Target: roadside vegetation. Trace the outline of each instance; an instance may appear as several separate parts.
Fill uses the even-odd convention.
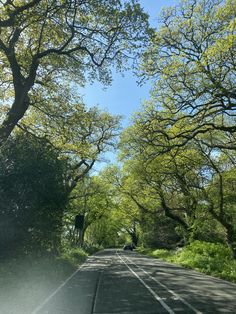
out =
[[[56,255],[49,253],[34,254],[32,253],[27,255],[20,253],[14,255],[14,257],[9,257],[0,261],[1,285],[1,293],[0,297],[1,309],[1,313],[18,313],[22,314],[26,313],[30,313],[46,299],[51,294],[86,260],[88,253],[80,248],[73,248],[75,249],[66,250]]]
[[[128,242],[137,246],[150,248],[145,253],[226,279],[235,281],[236,273],[236,93],[235,85],[236,71],[236,0],[180,0],[176,6],[163,9],[156,29],[150,28],[147,15],[136,1],[94,1],[8,0],[0,2],[0,259],[1,313],[20,313],[20,304],[24,304],[21,313],[27,313],[91,254],[100,248],[121,247]],[[113,70],[122,71],[133,69],[140,83],[147,82],[152,85],[149,98],[133,116],[129,127],[121,131],[121,117],[113,115],[97,107],[88,107],[77,91],[88,82],[100,81],[104,86],[111,83]],[[118,162],[104,167],[98,172],[96,167],[109,151],[118,152]]]
[[[137,252],[156,258],[180,265],[184,267],[194,269],[203,273],[217,277],[223,279],[234,282],[236,282],[236,263],[235,259],[233,259],[229,248],[225,245],[206,242],[197,241],[193,241],[192,243],[183,248],[179,248],[175,250],[159,249],[149,249],[141,247],[137,248]]]

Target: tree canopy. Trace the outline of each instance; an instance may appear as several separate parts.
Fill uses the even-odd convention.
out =
[[[59,247],[61,234],[63,212],[68,200],[66,176],[66,162],[59,159],[59,155],[53,147],[46,142],[27,135],[19,134],[16,138],[11,138],[0,152],[0,163],[1,167],[0,182],[0,210],[1,230],[0,241],[1,249],[10,250],[20,249],[24,252],[45,249],[55,250]]]
[[[163,145],[162,141],[169,141],[169,146],[183,146],[193,138],[205,133],[228,134],[223,138],[214,136],[209,145],[231,149],[235,149],[235,107],[236,103],[235,82],[235,25],[236,2],[232,0],[225,1],[221,0],[206,1],[184,0],[174,7],[164,9],[160,17],[160,27],[153,37],[147,50],[144,54],[140,72],[141,79],[153,79],[152,97],[147,106],[147,113],[142,119],[143,126],[149,133],[154,126],[156,134],[151,140]]]
[[[61,244],[69,246],[85,246],[89,244],[103,246],[121,245],[128,241],[136,245],[173,249],[196,241],[219,242],[231,248],[232,256],[236,257],[236,225],[235,172],[236,168],[235,141],[235,107],[236,103],[235,80],[235,0],[183,0],[175,6],[164,9],[161,14],[159,27],[154,31],[149,28],[147,16],[136,1],[95,1],[91,0],[71,1],[36,0],[20,1],[1,1],[0,22],[0,65],[1,93],[0,162],[1,166],[0,181],[1,218],[6,228],[10,225],[21,230],[22,239],[29,238],[29,246],[36,240],[45,248],[57,248]],[[123,130],[117,147],[117,138],[120,134],[120,118],[96,107],[86,107],[77,90],[78,84],[83,85],[88,81],[99,80],[105,84],[110,84],[113,65],[119,70],[134,64],[139,66],[138,74],[141,82],[147,80],[152,84],[150,99],[145,101],[139,112],[135,113],[130,126]],[[118,163],[109,166],[99,172],[91,172],[94,166],[113,147],[120,149]],[[84,225],[78,229],[74,224],[76,215],[84,215]],[[14,230],[7,240],[16,235]],[[49,224],[43,225],[45,218]]]
[[[1,110],[0,144],[4,143],[9,135],[28,109],[32,106],[37,105],[43,110],[48,96],[52,89],[57,89],[57,93],[60,93],[61,86],[70,82],[82,85],[88,80],[98,79],[104,83],[109,83],[111,78],[111,65],[115,65],[119,70],[131,56],[135,60],[148,37],[148,25],[147,16],[141,9],[139,4],[135,1],[122,2],[118,1],[98,1],[84,0],[48,1],[42,0],[22,1],[1,1],[0,12],[0,28],[1,32],[0,49],[1,106],[5,110]],[[41,101],[35,103],[35,96]]]

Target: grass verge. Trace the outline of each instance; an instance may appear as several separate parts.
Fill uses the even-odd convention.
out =
[[[236,282],[236,260],[232,258],[232,254],[228,247],[224,246],[223,244],[219,244],[199,241],[194,241],[186,247],[176,250],[155,249],[145,248],[138,248],[137,251],[141,253],[155,258],[159,258],[166,261],[192,269],[223,279],[234,282]]]
[[[73,249],[68,249],[58,256],[50,255],[33,256],[32,254],[28,256],[19,256],[2,261],[0,261],[0,294],[1,314],[29,314],[40,304],[63,282],[86,260],[88,253],[80,248]]]

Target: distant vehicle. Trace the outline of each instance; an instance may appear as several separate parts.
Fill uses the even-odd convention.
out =
[[[136,247],[132,244],[126,244],[125,246],[124,244],[123,250],[127,250],[134,251],[132,250]]]

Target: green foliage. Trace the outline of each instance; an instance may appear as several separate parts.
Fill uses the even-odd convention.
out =
[[[72,246],[75,242],[79,241],[82,246],[86,245],[86,242],[89,245],[102,246],[106,247],[113,243],[118,230],[114,222],[113,215],[114,202],[109,190],[110,186],[103,180],[101,176],[93,176],[89,177],[88,175],[79,182],[71,194],[71,199],[64,216],[64,231],[65,243]],[[74,226],[74,219],[77,214],[81,214],[85,215],[84,225],[79,240],[77,233],[73,232]]]
[[[196,269],[205,273],[221,277],[222,278],[231,280],[236,281],[236,261],[232,257],[232,253],[230,249],[224,245],[220,244],[206,242],[194,241],[173,258],[172,261],[176,262],[184,266]]]
[[[120,127],[120,117],[111,115],[107,112],[101,110],[97,107],[87,108],[83,102],[79,102],[80,98],[77,94],[71,98],[68,91],[64,90],[64,94],[55,95],[50,93],[51,98],[47,100],[47,104],[43,104],[44,110],[38,106],[30,108],[27,115],[20,121],[20,128],[27,132],[28,130],[35,135],[40,138],[46,139],[59,153],[61,159],[67,159],[67,180],[69,192],[73,191],[77,184],[81,186],[77,188],[82,190],[80,181],[84,178],[93,167],[96,162],[108,151],[114,149]]]
[[[194,259],[190,262],[192,262],[192,266],[197,266],[198,264],[200,268],[204,267],[205,263],[209,264],[214,259],[220,262],[220,261],[224,260],[228,260],[232,258],[231,254],[230,249],[221,244],[211,243],[207,242],[193,241],[193,242],[184,248],[181,252],[180,256],[178,260],[183,263],[187,263],[188,264],[194,255]]]
[[[196,218],[193,224],[190,237],[190,242],[197,240],[201,241],[206,242],[218,243],[225,244],[227,239],[226,238],[225,231],[223,227],[219,222],[212,218],[209,212],[203,207],[204,208],[199,208],[196,214]]]
[[[29,130],[39,137],[45,138],[52,143],[52,145],[58,149],[62,155],[67,157],[73,165],[83,160],[89,162],[97,159],[99,155],[105,152],[113,147],[120,127],[120,116],[114,116],[106,112],[101,110],[97,107],[87,108],[78,95],[70,96],[69,91],[64,88],[64,93],[58,95],[57,89],[55,94],[51,92],[45,104],[43,101],[44,110],[38,106],[30,108],[27,115],[23,118],[20,125],[25,130]],[[72,169],[77,168],[72,166]]]
[[[97,252],[103,248],[104,247],[102,247],[97,244],[90,244],[92,243],[85,242],[83,246],[83,250],[89,255],[91,255]]]
[[[87,241],[89,241],[94,244],[96,249],[96,245],[99,247],[115,247],[116,245],[117,240],[118,236],[117,233],[119,230],[118,226],[115,223],[115,219],[113,218],[111,213],[107,213],[107,217],[104,217],[100,219],[95,220],[88,228],[87,231],[87,236],[86,234]],[[86,250],[87,252],[87,247]]]
[[[0,228],[0,244],[7,246],[18,241],[20,247],[29,253],[35,247],[49,250],[58,249],[62,235],[64,245],[70,247],[81,245],[85,251],[78,249],[65,250],[60,260],[73,265],[80,263],[91,253],[102,247],[119,245],[131,238],[145,246],[158,248],[158,250],[144,250],[145,253],[226,278],[235,278],[235,264],[231,258],[231,253],[236,253],[236,206],[235,191],[236,187],[235,120],[233,112],[235,108],[235,0],[190,1],[184,0],[176,7],[163,10],[161,18],[162,24],[147,46],[146,41],[152,32],[148,27],[147,18],[136,1],[82,1],[76,8],[63,1],[56,4],[43,0],[29,8],[12,14],[16,9],[13,2],[23,5],[26,1],[9,1],[0,12],[1,39],[0,44],[1,116],[0,145],[4,142],[17,122],[20,128],[45,140],[17,134],[7,142],[0,152]],[[94,108],[87,109],[72,87],[96,78],[106,84],[111,83],[110,66],[115,65],[121,69],[129,55],[140,51],[144,44],[147,48],[141,67],[141,77],[155,80],[152,90],[151,98],[135,116],[133,124],[123,134],[120,143],[120,159],[122,166],[107,167],[101,174],[90,177],[88,173],[103,152],[114,146],[119,129],[119,118]],[[74,229],[74,219],[76,214],[84,214],[85,223],[79,239]],[[160,249],[174,247],[179,241],[191,244],[175,253]],[[231,249],[226,248],[226,242]]]
[[[174,253],[172,252],[174,251],[170,251],[165,249],[159,249],[152,251],[148,254],[151,256],[156,258],[165,259],[169,260]]]
[[[166,234],[170,235],[176,233],[182,238],[182,242],[186,243],[190,240],[197,239],[204,241],[222,242],[229,245],[236,257],[235,198],[235,168],[236,160],[235,149],[227,150],[221,145],[213,146],[218,142],[223,143],[228,134],[216,133],[202,134],[189,140],[188,129],[191,125],[190,121],[180,129],[186,139],[183,146],[179,140],[179,136],[175,132],[175,128],[168,119],[175,121],[177,117],[170,115],[164,110],[160,110],[157,103],[157,107],[151,105],[144,108],[135,118],[133,125],[124,132],[120,143],[121,155],[123,163],[123,180],[126,184],[126,191],[142,205],[142,220],[145,226],[142,231],[142,237],[145,245],[159,247],[158,242],[163,235],[156,233],[156,239],[151,236],[153,228],[159,223],[148,224],[148,216],[151,212],[155,213],[157,221],[164,215],[174,221],[177,226],[171,225],[166,230]],[[170,140],[171,135],[176,139]],[[181,125],[184,120],[180,119]]]
[[[88,256],[88,252],[87,254],[82,248],[70,248],[62,253],[60,257],[57,258],[61,261],[65,261],[63,262],[68,263],[74,266],[77,266],[84,262]]]
[[[146,247],[155,248],[170,248],[175,247],[177,243],[181,240],[181,237],[177,234],[176,229],[177,224],[172,220],[164,216],[163,214],[159,213],[158,218],[154,215],[150,215],[146,214],[144,220],[143,224],[141,229],[142,231],[140,235],[140,244]]]
[[[118,71],[127,66],[131,59],[127,56],[138,57],[141,49],[147,42],[150,31],[148,23],[148,16],[142,10],[136,0],[122,2],[118,0],[84,1],[51,1],[43,0],[30,2],[13,0],[2,4],[0,8],[0,27],[1,31],[0,50],[0,81],[1,109],[0,144],[6,141],[13,129],[29,108],[36,107],[47,113],[47,101],[50,95],[60,94],[69,85],[84,85],[86,81],[92,82],[96,79],[105,84],[109,84],[111,80],[111,67],[115,67]]]
[[[236,282],[236,261],[232,257],[232,253],[230,249],[223,244],[198,241],[194,241],[185,247],[176,251],[160,250],[161,249],[155,250],[147,249],[138,251],[140,252],[156,258],[160,258],[165,260],[171,262],[181,265],[185,267],[195,269],[204,273],[218,277],[224,279]]]
[[[155,250],[151,248],[143,247],[141,246],[136,249],[136,251],[142,254],[143,254],[147,255],[151,257],[158,258],[166,260],[168,260],[175,254],[174,251],[172,251],[165,249],[155,249]]]
[[[210,1],[200,0],[196,1],[184,0],[177,5],[163,10],[160,18],[161,24],[143,56],[143,62],[141,66],[141,76],[154,80],[152,94],[146,119],[145,128],[149,131],[158,128],[163,130],[153,135],[153,139],[159,138],[159,145],[165,146],[169,140],[172,147],[183,146],[189,141],[203,133],[207,133],[211,130],[215,130],[214,139],[214,144],[219,144],[224,147],[232,146],[230,138],[225,138],[225,143],[216,138],[220,133],[225,135],[227,131],[235,134],[234,121],[234,108],[235,100],[234,85],[235,69],[233,65],[235,61],[235,20],[236,4],[235,0],[214,0]]]
[[[145,246],[140,246],[136,248],[136,252],[140,252],[139,253],[148,255],[151,251],[152,253],[152,249],[151,248],[143,247]]]
[[[19,247],[26,252],[43,249],[44,250],[57,250],[60,243],[60,237],[63,211],[68,197],[65,178],[66,178],[66,163],[62,160],[60,160],[58,154],[53,147],[49,145],[46,141],[40,140],[28,135],[20,134],[9,140],[0,151],[0,165],[1,169],[0,178],[0,206],[1,228],[1,234],[0,238],[1,248],[14,250]]]

